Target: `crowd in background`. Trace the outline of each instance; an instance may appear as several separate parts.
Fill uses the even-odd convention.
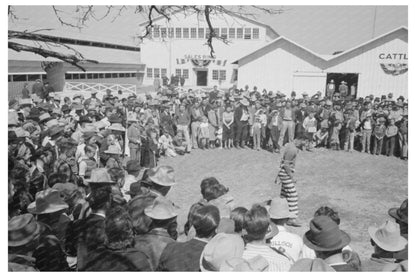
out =
[[[177,224],[178,207],[169,200],[168,193],[175,185],[174,168],[158,165],[158,157],[183,155],[197,149],[263,149],[275,152],[283,150],[286,142],[294,142],[299,148],[311,151],[317,147],[391,155],[407,160],[407,102],[402,96],[394,100],[393,95],[352,99],[338,93],[324,97],[319,93],[310,97],[305,94],[299,99],[294,92],[288,98],[283,93],[231,88],[226,93],[215,88],[207,92],[162,87],[154,94],[121,98],[109,91],[100,99],[94,93],[86,99],[81,95],[64,97],[37,81],[30,92],[27,87],[22,98],[9,101],[8,133],[9,267],[10,271],[212,271],[312,271],[407,270],[407,199],[400,208],[388,210],[392,218],[377,228],[369,227],[369,234],[374,250],[371,264],[362,266],[359,254],[349,247],[351,237],[339,228],[340,218],[331,208],[323,207],[315,213],[303,238],[291,233],[285,226],[292,216],[287,199],[277,198],[248,207],[236,207],[227,187],[214,178],[204,179],[201,184],[201,200],[190,207],[187,223],[183,227]]]

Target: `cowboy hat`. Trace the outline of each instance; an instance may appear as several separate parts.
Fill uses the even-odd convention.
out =
[[[316,216],[311,220],[310,225],[310,230],[306,232],[303,238],[305,245],[314,250],[321,251],[332,251],[336,250],[341,249],[350,243],[350,236],[345,232],[339,229],[339,227],[332,219],[327,216]]]
[[[35,214],[47,214],[56,212],[68,208],[68,204],[64,202],[60,196],[60,192],[57,190],[48,188],[47,190],[40,191],[36,194],[35,201],[30,204],[27,209],[30,213]]]
[[[96,184],[113,184],[116,182],[112,181],[111,177],[106,168],[96,168],[91,171],[91,175],[89,179],[85,179],[85,183],[86,181],[90,186]]]
[[[121,155],[122,153],[120,149],[116,146],[114,145],[110,145],[106,151],[103,152],[107,154]]]
[[[159,185],[164,186],[171,186],[175,185],[175,174],[174,169],[170,166],[157,166],[159,167],[151,168],[148,172],[148,178],[153,182]]]
[[[222,263],[226,260],[234,258],[241,258],[243,254],[244,250],[244,242],[240,235],[234,234],[219,233],[206,244],[201,255],[200,262],[200,268],[202,272],[211,271],[219,271]]]
[[[84,106],[82,104],[78,103],[74,103],[73,102],[72,107],[75,111],[84,110]]]
[[[161,196],[156,198],[155,199],[152,205],[146,208],[145,207],[144,214],[153,219],[162,220],[164,220],[176,217],[178,214],[178,208],[174,206],[174,204],[170,201],[164,197]]]
[[[112,123],[110,127],[107,128],[110,130],[124,132],[125,130],[125,128],[120,124],[122,123]]]
[[[379,227],[373,226],[368,226],[368,232],[372,240],[383,250],[391,252],[395,252],[403,250],[406,246],[408,242],[405,238],[400,235],[400,229],[399,225],[391,220],[387,220],[386,222]]]
[[[286,198],[277,197],[272,200],[271,201],[268,211],[271,219],[272,219],[295,218],[296,216],[289,211],[289,206],[288,202]]]
[[[246,260],[240,257],[241,258],[232,258],[225,261],[221,264],[220,269],[219,271],[224,272],[261,272],[268,271],[269,265],[268,261],[263,257],[260,255],[258,255],[250,259]]]
[[[399,208],[393,208],[389,209],[388,214],[397,220],[404,223],[408,224],[408,199],[405,199]]]
[[[19,215],[11,218],[8,223],[8,247],[16,247],[24,245],[34,240],[40,233],[40,226],[37,222],[32,214],[27,213],[25,214]]]

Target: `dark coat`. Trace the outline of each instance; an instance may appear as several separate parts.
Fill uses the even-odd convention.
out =
[[[168,244],[162,253],[157,270],[158,271],[187,271],[196,272],[200,271],[200,257],[205,246],[206,242],[201,241],[197,239],[191,239],[190,241],[184,242],[175,242]]]

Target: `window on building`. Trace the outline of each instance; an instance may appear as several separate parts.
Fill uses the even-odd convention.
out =
[[[160,32],[159,27],[154,27],[153,30],[153,34],[154,38],[159,38],[160,36]]]
[[[189,38],[189,28],[183,28],[183,38]]]
[[[204,37],[204,28],[198,28],[198,37],[199,39],[203,39]]]
[[[112,73],[111,76],[113,78],[118,78],[118,74],[116,73]]]
[[[253,35],[252,33],[253,39],[259,39],[259,28],[254,28],[252,29]]]
[[[131,73],[131,77],[135,78],[137,75],[136,73]]]
[[[128,78],[130,78],[131,74],[129,73],[125,73],[125,77]]]
[[[105,73],[105,78],[111,78],[111,73]]]
[[[28,76],[28,81],[36,81],[36,80],[41,78],[40,74],[31,74],[29,75]]]
[[[219,75],[220,80],[226,80],[226,70],[220,70]]]
[[[41,80],[44,80],[42,81],[47,80],[47,74],[42,74],[41,76]]]
[[[219,28],[214,28],[214,30],[215,36],[219,36],[220,35],[219,30]]]
[[[184,78],[185,79],[189,79],[189,70],[187,69],[183,69],[182,71],[182,75]]]
[[[213,70],[212,73],[212,80],[218,80],[219,78],[219,71],[217,70]]]
[[[87,75],[87,79],[93,79],[93,74],[89,73]]]
[[[237,28],[237,39],[242,39],[243,37],[243,28]]]
[[[98,73],[94,73],[96,74],[93,74],[93,79],[98,79],[99,78],[99,74]]]
[[[173,38],[174,36],[174,29],[175,28],[171,27],[168,29],[168,34],[169,38]]]
[[[227,33],[227,28],[221,28],[221,38],[226,39],[228,38]]]
[[[85,73],[81,73],[80,75],[79,73],[79,79],[86,79],[86,74]]]
[[[205,37],[207,40],[210,34],[210,29],[208,28],[206,28]]]
[[[182,38],[182,29],[180,28],[176,28],[176,38]]]
[[[167,69],[166,68],[162,68],[161,71],[161,76],[164,77],[167,75]]]
[[[147,36],[150,40],[153,36],[153,32],[154,28],[150,28],[149,31],[148,35]],[[144,35],[146,31],[144,30],[143,29],[143,34],[141,35]]]
[[[166,38],[167,36],[167,29],[165,28],[161,28],[161,36],[162,38]]]
[[[154,71],[154,78],[160,78],[160,69],[159,68],[155,68]]]
[[[104,78],[104,73],[99,73],[99,78],[102,79]]]
[[[153,72],[152,68],[147,68],[147,77],[149,78],[153,78]]]
[[[13,80],[12,76],[13,75],[8,75],[8,82],[12,82],[12,78]]]
[[[196,31],[197,33],[197,29],[195,28],[191,28],[191,38],[196,38],[197,36]]]
[[[65,80],[71,80],[72,78],[72,74],[69,73],[65,73]]]
[[[180,76],[181,74],[181,69],[175,69],[175,74],[176,76]]]
[[[245,28],[244,31],[244,39],[251,39],[251,28]]]
[[[235,28],[229,28],[229,39],[235,39]]]
[[[23,81],[27,81],[27,75],[13,75],[13,80],[14,82]]]
[[[72,74],[72,79],[76,79],[74,80],[79,79],[80,79],[79,76],[79,74]]]
[[[125,73],[119,73],[119,78],[124,78],[125,77]]]

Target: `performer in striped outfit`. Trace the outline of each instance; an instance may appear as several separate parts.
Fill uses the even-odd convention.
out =
[[[280,166],[280,169],[276,178],[275,183],[277,183],[279,177],[281,184],[281,194],[280,196],[287,199],[289,206],[289,211],[294,214],[297,218],[290,219],[287,224],[292,226],[299,227],[302,225],[297,221],[298,209],[298,196],[293,175],[295,170],[295,164],[298,150],[293,142],[290,142],[286,144],[282,159]]]

